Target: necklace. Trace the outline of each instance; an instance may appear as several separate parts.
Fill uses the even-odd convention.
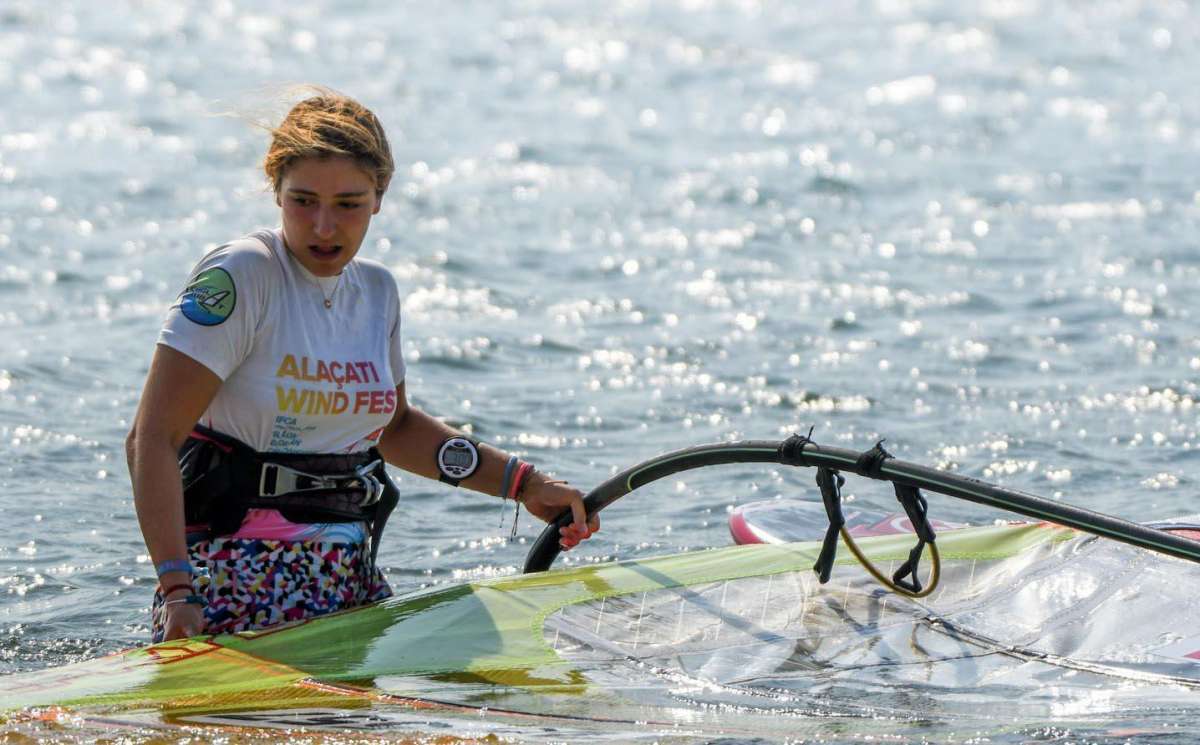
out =
[[[341,274],[339,273],[333,280],[331,288],[326,293],[326,287],[330,278],[326,277],[318,277],[316,278],[324,299],[324,307],[331,310],[333,306],[333,298],[340,284]]]

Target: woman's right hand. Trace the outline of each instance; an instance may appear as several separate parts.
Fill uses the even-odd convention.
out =
[[[204,631],[205,621],[202,605],[191,603],[173,603],[164,606],[165,616],[163,641],[167,641],[201,635]]]

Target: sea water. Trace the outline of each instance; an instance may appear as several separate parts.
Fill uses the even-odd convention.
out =
[[[810,431],[818,441],[864,450],[882,438],[895,455],[1139,521],[1196,512],[1200,457],[1197,422],[1200,171],[1200,14],[1187,2],[1022,0],[801,3],[784,0],[665,0],[394,3],[351,0],[143,2],[9,0],[0,5],[0,672],[35,670],[145,643],[154,576],[134,515],[123,448],[161,320],[199,257],[211,247],[279,219],[260,167],[268,123],[282,115],[292,83],[320,82],[360,98],[384,120],[399,169],[360,252],[389,266],[402,292],[410,402],[587,490],[625,466],[685,445]],[[512,516],[496,499],[398,473],[404,498],[389,526],[380,561],[397,591],[516,572],[539,527],[523,514],[511,539]],[[728,544],[727,512],[744,501],[813,495],[812,473],[747,465],[682,473],[627,497],[603,513],[603,532],[559,561],[590,562]],[[931,514],[945,520],[987,521],[1008,516],[933,496]],[[880,486],[850,480],[852,496],[888,507]]]

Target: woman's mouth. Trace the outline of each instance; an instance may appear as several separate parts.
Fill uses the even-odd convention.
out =
[[[309,245],[308,249],[318,260],[327,260],[332,259],[338,256],[342,249],[342,245]]]

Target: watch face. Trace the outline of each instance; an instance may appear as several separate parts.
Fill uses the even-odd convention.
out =
[[[438,452],[438,467],[442,474],[454,480],[461,480],[473,474],[478,466],[479,460],[478,453],[474,444],[463,438],[455,437],[444,442]]]
[[[443,457],[443,462],[446,466],[451,467],[465,468],[470,466],[474,460],[473,454],[466,449],[448,448]]]

